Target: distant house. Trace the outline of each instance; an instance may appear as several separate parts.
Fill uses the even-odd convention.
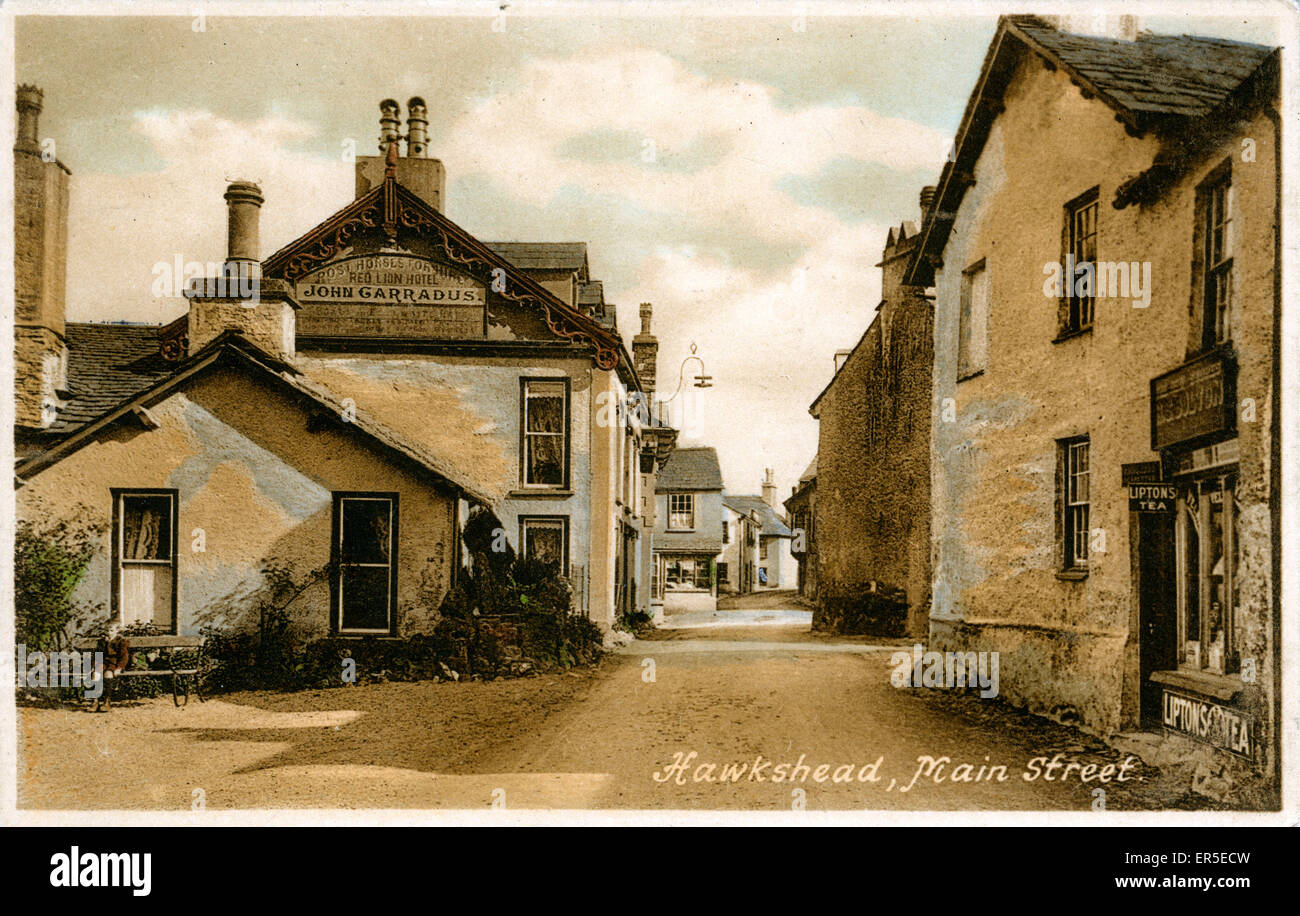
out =
[[[720,593],[743,594],[752,591],[757,577],[756,567],[757,563],[758,533],[761,523],[751,507],[735,503],[731,497],[724,496],[722,529],[723,549],[717,565],[718,587]]]
[[[717,587],[717,559],[723,548],[723,482],[716,450],[710,447],[675,449],[660,471],[655,486],[656,501],[654,538],[655,566],[653,602],[662,613],[716,609]]]
[[[809,600],[815,600],[817,595],[817,564],[815,530],[816,491],[818,457],[814,457],[794,487],[791,496],[784,501],[789,525],[793,535],[790,545],[790,551],[797,568],[796,586],[800,596]]]
[[[740,518],[747,518],[751,527],[754,543],[746,549],[752,552],[745,556],[752,565],[753,572],[747,583],[737,582],[732,590],[742,593],[757,590],[795,587],[796,567],[790,551],[793,534],[785,520],[771,504],[768,499],[775,499],[775,484],[771,482],[770,468],[763,488],[770,494],[769,498],[756,495],[723,495],[724,509]],[[720,570],[719,583],[721,588],[724,578]]]

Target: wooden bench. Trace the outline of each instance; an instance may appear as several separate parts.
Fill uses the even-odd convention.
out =
[[[132,660],[138,653],[155,651],[166,652],[167,664],[160,668],[127,669],[105,678],[102,694],[94,700],[92,711],[99,711],[101,704],[106,709],[110,708],[113,683],[120,677],[170,677],[174,704],[178,707],[187,705],[191,690],[203,703],[199,677],[206,638],[202,636],[141,635],[137,636],[124,636]],[[80,637],[72,643],[77,651],[95,651],[101,647],[101,639],[94,637]],[[198,652],[192,667],[177,667],[172,661],[177,650]]]

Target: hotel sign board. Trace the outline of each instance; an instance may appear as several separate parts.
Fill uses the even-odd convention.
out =
[[[1255,760],[1255,731],[1253,718],[1225,706],[1165,687],[1163,691],[1162,722],[1167,730],[1227,751],[1250,760]]]
[[[1207,436],[1235,431],[1235,364],[1226,349],[1220,349],[1193,360],[1151,381],[1151,446],[1153,450],[1161,450]]]
[[[297,318],[297,334],[307,337],[386,337],[456,339],[482,339],[486,337],[486,290],[483,284],[445,265],[406,255],[362,255],[333,262],[300,278],[295,287],[300,307]]]

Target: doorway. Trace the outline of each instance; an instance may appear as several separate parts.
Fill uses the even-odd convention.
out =
[[[1138,516],[1140,663],[1140,715],[1142,727],[1158,727],[1161,722],[1162,687],[1149,679],[1152,672],[1173,670],[1177,665],[1177,639],[1174,519],[1170,513],[1143,513]]]

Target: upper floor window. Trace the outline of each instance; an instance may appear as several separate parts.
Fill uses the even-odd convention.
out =
[[[1232,193],[1230,166],[1224,165],[1198,191],[1199,212],[1198,228],[1203,241],[1202,302],[1202,349],[1208,349],[1225,342],[1231,338],[1233,249],[1231,227]]]
[[[690,530],[695,528],[695,518],[694,493],[673,493],[668,495],[669,507],[668,529],[673,530]]]
[[[1066,205],[1065,247],[1066,261],[1063,279],[1065,286],[1061,333],[1066,334],[1091,328],[1094,318],[1096,283],[1097,229],[1099,189],[1095,187]]]
[[[1087,436],[1059,441],[1059,452],[1061,468],[1061,496],[1063,545],[1063,567],[1066,571],[1087,569],[1089,552],[1090,468],[1090,443]]]
[[[722,523],[722,544],[730,544],[730,531],[729,524],[725,519]]]
[[[964,271],[962,277],[958,356],[958,380],[978,374],[986,368],[989,310],[989,284],[985,261],[982,260]]]
[[[562,488],[567,485],[569,457],[568,381],[524,379],[522,383],[522,481],[525,486]]]

